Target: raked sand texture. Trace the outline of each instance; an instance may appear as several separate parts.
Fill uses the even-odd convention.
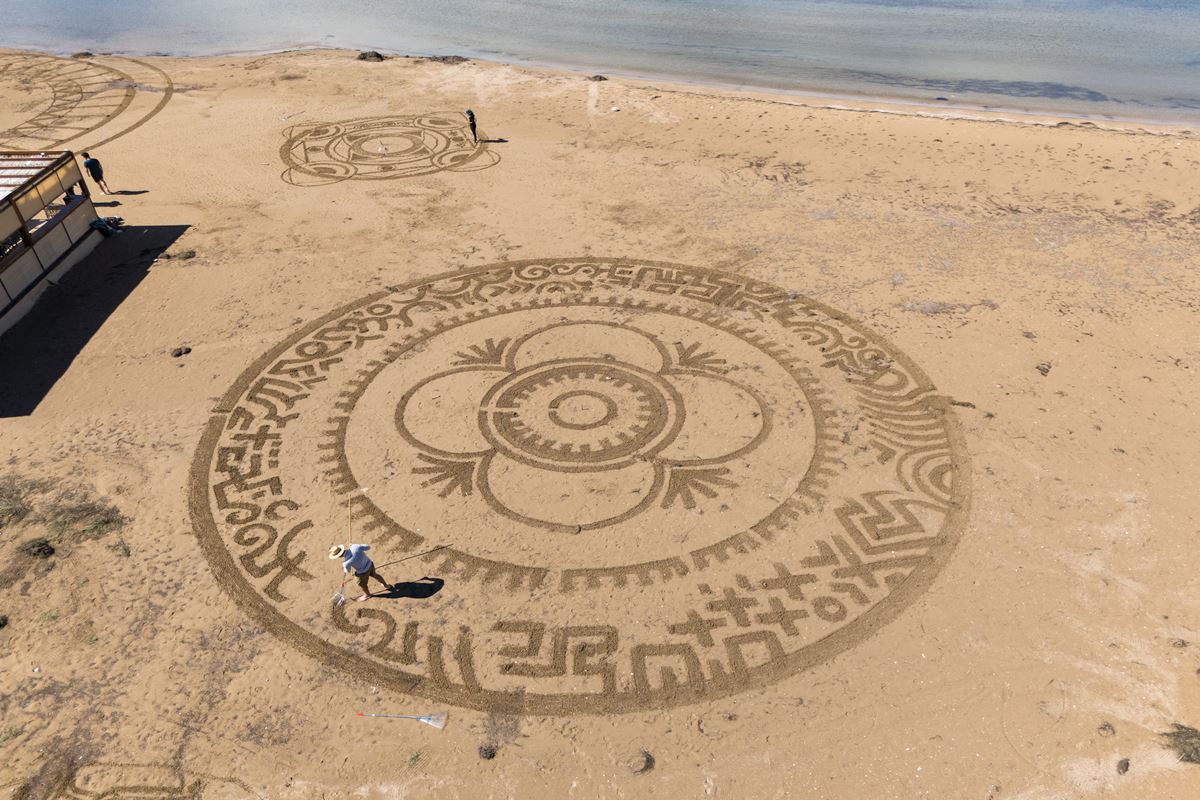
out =
[[[468,63],[361,62],[345,51],[202,59],[57,58],[0,52],[3,139],[96,151],[115,195],[95,199],[130,226],[45,295],[37,310],[1,340],[0,560],[0,790],[22,798],[658,797],[817,798],[1191,798],[1200,779],[1183,726],[1200,727],[1200,583],[1195,566],[1200,280],[1200,135],[1183,129],[1090,126],[1052,119],[951,118],[917,110],[822,107],[816,102]],[[395,591],[364,603],[331,601],[343,576],[328,547],[364,541]],[[424,714],[446,710],[447,728],[355,713]],[[470,106],[480,118],[476,142],[460,112]]]

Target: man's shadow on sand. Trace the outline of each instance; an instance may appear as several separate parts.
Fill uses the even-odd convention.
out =
[[[383,599],[400,599],[405,598],[426,599],[438,593],[443,587],[445,582],[443,579],[425,576],[418,581],[396,583],[391,585],[390,591],[376,594],[372,597]]]

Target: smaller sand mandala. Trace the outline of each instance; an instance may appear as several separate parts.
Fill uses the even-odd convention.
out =
[[[439,277],[367,296],[312,324],[251,366],[222,400],[193,461],[191,508],[201,545],[219,581],[248,613],[295,647],[372,683],[474,708],[543,714],[619,712],[670,706],[762,686],[824,661],[873,635],[924,591],[954,549],[968,507],[967,458],[952,411],[919,368],[884,340],[812,299],[739,276],[677,265],[629,260],[567,259],[502,264]],[[372,543],[378,564],[444,545],[403,570],[446,578],[446,589],[427,601],[330,605],[330,567],[321,553],[346,537],[347,504],[355,515],[351,540]]]
[[[487,168],[499,162],[499,155],[489,149],[481,134],[479,142],[474,140],[463,116],[452,111],[414,116],[386,116],[327,123],[312,123],[290,127],[284,131],[285,142],[279,153],[287,166],[281,177],[284,181],[299,186],[320,186],[347,180],[384,180],[425,175],[443,171],[473,171]]]

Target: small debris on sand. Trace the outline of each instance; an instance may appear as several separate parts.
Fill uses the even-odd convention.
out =
[[[980,307],[996,311],[1000,306],[994,301],[986,298],[976,303],[950,303],[942,301],[909,301],[897,305],[901,310],[918,313],[929,316],[949,314],[961,311],[965,313]]]
[[[385,56],[378,52],[373,50],[369,51],[363,51],[358,54],[356,58],[361,61],[376,62],[381,62],[385,60]]]
[[[1097,731],[1100,736],[1105,737],[1111,737],[1115,735],[1115,729],[1111,723],[1106,721],[1097,727]]]
[[[1190,643],[1188,641],[1181,638],[1175,638],[1170,641],[1171,646],[1177,648],[1183,649],[1188,647]]]
[[[188,354],[192,351],[190,347],[186,346],[181,346],[175,348],[171,350],[171,356],[176,358],[181,357]]]
[[[46,538],[38,538],[29,541],[20,546],[20,550],[27,555],[36,558],[47,559],[54,554],[55,549]]]
[[[478,752],[481,759],[486,760],[491,760],[495,758],[497,754],[497,747],[491,744],[485,744],[478,747]]]
[[[189,249],[176,253],[163,253],[159,258],[168,260],[172,259],[185,260],[189,260],[195,258],[197,254],[195,250]]]
[[[1176,751],[1181,761],[1193,764],[1200,764],[1200,731],[1195,728],[1177,723],[1173,723],[1173,730],[1159,735],[1167,741],[1167,746]]]
[[[590,76],[585,80],[596,82],[604,81],[608,80],[606,76],[598,74]]]
[[[1118,774],[1122,775],[1126,774],[1129,770],[1130,766],[1130,760],[1127,758],[1123,758],[1117,762],[1117,766],[1116,767]]]
[[[0,615],[0,629],[2,629],[8,625],[9,619],[6,615]]]
[[[632,759],[629,766],[632,771],[636,774],[644,774],[654,769],[657,761],[649,751],[642,749],[639,754]]]
[[[1053,366],[1048,362],[1041,362],[1036,367],[1039,372],[1044,376],[1048,375]]]
[[[902,310],[908,311],[912,311],[926,315],[934,315],[947,314],[951,313],[959,308],[959,306],[949,303],[937,301],[928,301],[924,302],[908,302],[901,305]]]

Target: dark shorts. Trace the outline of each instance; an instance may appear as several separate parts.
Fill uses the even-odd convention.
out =
[[[382,580],[376,572],[374,565],[373,565],[365,572],[355,572],[357,582],[364,594],[369,594],[368,579],[372,577]]]

